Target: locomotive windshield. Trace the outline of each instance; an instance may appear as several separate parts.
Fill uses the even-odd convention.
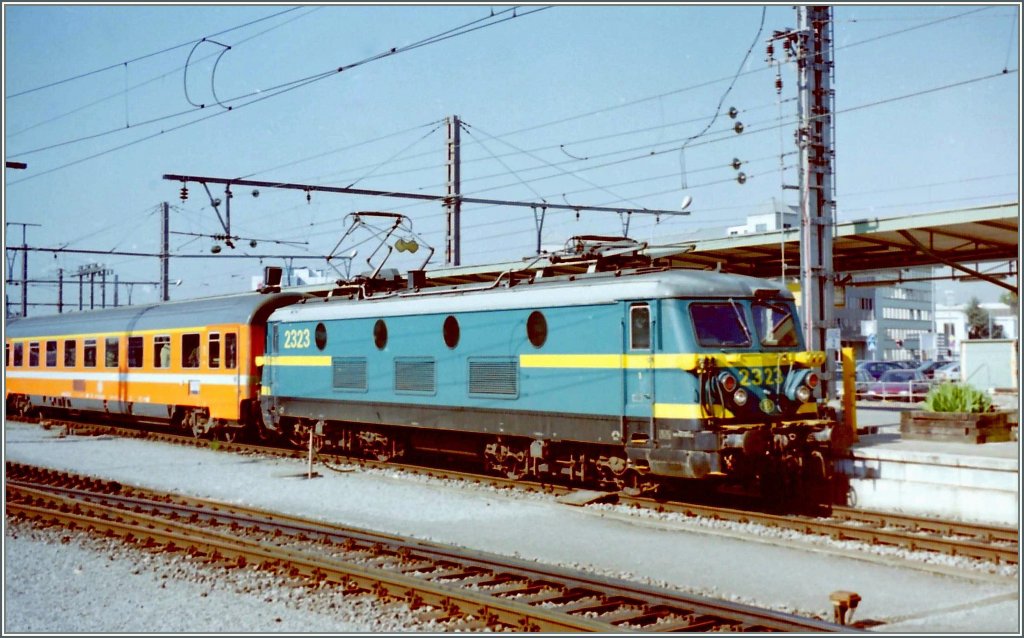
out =
[[[733,301],[723,303],[695,303],[690,305],[689,309],[692,321],[699,344],[708,347],[747,347],[751,345],[751,339],[741,307]]]
[[[796,324],[792,311],[788,305],[782,303],[758,302],[752,305],[755,328],[762,345],[770,347],[795,347],[799,344]]]

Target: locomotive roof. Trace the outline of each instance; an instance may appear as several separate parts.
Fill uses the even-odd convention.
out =
[[[11,320],[6,325],[6,337],[52,336],[183,328],[214,324],[251,323],[259,316],[261,321],[274,307],[293,302],[305,296],[298,293],[261,294],[253,292],[232,295],[68,313]]]
[[[608,273],[590,277],[582,276],[576,279],[538,280],[532,283],[520,283],[511,287],[456,287],[415,292],[405,291],[358,300],[337,297],[324,304],[324,299],[308,298],[305,302],[276,309],[270,316],[270,321],[311,321],[324,319],[390,316],[604,304],[633,300],[668,298],[706,299],[749,298],[754,296],[756,290],[767,290],[776,298],[793,299],[792,292],[775,282],[741,275],[692,270],[669,270],[659,272],[618,276]]]

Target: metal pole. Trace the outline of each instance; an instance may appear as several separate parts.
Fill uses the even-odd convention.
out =
[[[58,301],[57,306],[59,315],[63,312],[63,268],[58,268]]]
[[[101,308],[105,308],[106,298],[106,277],[108,272],[105,268],[101,273]]]
[[[95,278],[96,272],[89,272],[90,280],[90,310],[94,310],[94,288]]]
[[[119,286],[118,282],[119,276],[115,274],[114,277],[114,299],[113,304],[115,308],[119,306]]]
[[[79,281],[78,310],[83,311],[83,284],[84,280],[83,273],[79,271],[78,275]]]
[[[21,284],[22,288],[21,293],[21,317],[27,316],[27,309],[28,305],[27,298],[28,268],[27,259],[28,251],[26,231],[28,226],[41,227],[42,224],[15,222],[5,222],[5,227],[8,225],[18,225],[22,226],[22,271]],[[13,266],[13,260],[7,263],[9,267]],[[24,168],[24,166],[18,166],[14,168]]]
[[[452,266],[460,265],[461,190],[460,183],[460,119],[456,114],[447,119],[448,128],[447,163],[447,191],[445,201],[447,220],[446,253],[446,264]]]
[[[169,206],[167,202],[162,203],[162,224],[160,261],[161,269],[161,286],[162,290],[161,297],[162,301],[169,301]]]
[[[800,149],[801,249],[801,283],[807,347],[812,350],[825,350],[826,330],[834,325],[834,295],[832,241],[834,218],[832,155],[832,92],[830,79],[832,64],[832,33],[830,8],[826,6],[798,6],[798,75],[800,127],[796,136]],[[826,392],[829,399],[835,398],[834,356],[826,356]]]
[[[26,249],[22,256],[22,279],[21,302],[21,317],[27,317],[27,295],[28,265],[27,260],[28,252]],[[23,224],[23,242],[22,247],[27,249],[27,244],[25,236],[26,227]]]

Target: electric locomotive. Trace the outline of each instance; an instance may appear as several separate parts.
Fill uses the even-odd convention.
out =
[[[773,282],[724,273],[646,268],[549,277],[540,269],[520,278],[510,271],[488,284],[381,290],[357,281],[335,289],[327,299],[309,298],[276,310],[268,317],[261,386],[262,428],[299,441],[310,435],[326,447],[388,459],[423,451],[469,457],[508,477],[532,477],[639,492],[669,480],[713,480],[778,487],[786,483],[823,485],[830,476],[830,437],[833,421],[819,396],[820,369],[826,354],[804,350],[792,293]]]

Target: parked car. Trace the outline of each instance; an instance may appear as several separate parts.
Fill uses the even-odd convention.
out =
[[[922,400],[931,388],[925,376],[916,370],[895,369],[884,372],[879,381],[870,384],[867,391],[866,398],[877,400]]]
[[[870,385],[874,380],[867,371],[860,370],[856,372],[855,381],[856,394],[857,398],[865,398]]]
[[[902,369],[916,369],[920,364],[920,362],[916,360],[901,360],[892,362],[895,363],[897,368]]]
[[[917,371],[921,372],[925,377],[930,379],[934,377],[934,372],[950,362],[945,361],[941,361],[927,360],[922,362],[917,368]]]
[[[896,363],[891,361],[863,361],[857,364],[856,371],[864,371],[868,373],[872,380],[879,380],[883,373],[887,371],[898,367]]]
[[[854,380],[855,386],[855,396],[859,399],[864,397],[870,384],[876,382],[866,370],[859,370],[855,372]],[[837,396],[843,396],[844,392],[844,386],[842,373],[836,375],[838,380],[837,387]]]
[[[936,382],[945,382],[949,381],[956,382],[960,380],[960,365],[958,361],[956,362],[950,362],[934,371],[933,378]]]

